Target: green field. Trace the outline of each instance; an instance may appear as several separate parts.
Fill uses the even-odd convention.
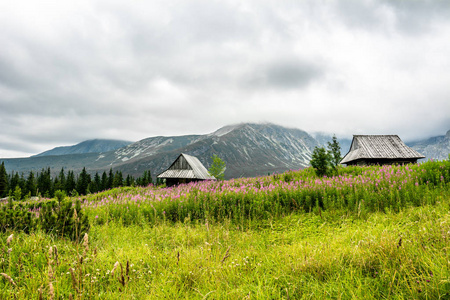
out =
[[[77,215],[87,215],[90,226],[88,235],[76,231],[73,241],[59,229],[52,230],[40,223],[44,212],[36,204],[22,203],[3,204],[3,211],[28,209],[34,223],[31,230],[13,224],[3,213],[2,218],[0,299],[450,299],[450,161],[443,161],[404,166],[341,168],[333,178],[317,178],[311,169],[263,177],[191,184],[169,189],[153,187],[116,189],[79,198],[82,207]],[[61,207],[56,200],[41,200],[55,212]],[[70,222],[78,222],[71,209]]]

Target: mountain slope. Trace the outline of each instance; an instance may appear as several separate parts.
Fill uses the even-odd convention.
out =
[[[434,160],[443,160],[449,158],[450,148],[450,130],[445,134],[447,135],[432,137],[425,140],[409,143],[406,144],[426,157],[425,160],[433,159]]]
[[[41,153],[34,156],[35,157],[43,156],[62,155],[75,154],[96,153],[107,152],[121,148],[127,146],[133,142],[118,140],[94,139],[92,140],[88,140],[72,146],[68,146],[58,147]]]
[[[138,158],[138,159],[151,156],[159,153],[170,152],[170,151],[186,147],[186,146],[204,138],[204,136],[198,135],[188,135],[184,136],[166,137],[161,136],[148,138],[134,143],[116,150],[116,151],[106,154],[101,159],[111,160],[113,164],[116,163],[124,162]]]
[[[105,160],[117,162],[114,168],[130,174],[141,174],[144,170],[149,169],[156,175],[165,170],[181,152],[196,156],[208,168],[212,162],[211,157],[215,153],[227,163],[227,169],[225,173],[226,178],[263,175],[274,172],[282,172],[286,170],[303,168],[308,165],[312,151],[318,144],[310,135],[300,129],[290,129],[271,124],[240,124],[222,128],[211,134],[200,136],[190,136],[165,138],[160,140],[161,144],[151,142],[152,146],[148,147],[148,141],[144,140],[115,151],[113,160],[110,152],[107,156],[99,158],[99,161]],[[160,151],[163,146],[165,151]]]

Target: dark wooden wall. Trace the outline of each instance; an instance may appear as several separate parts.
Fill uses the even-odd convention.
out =
[[[170,170],[192,170],[192,168],[191,167],[183,156],[180,156],[173,164],[169,169]]]

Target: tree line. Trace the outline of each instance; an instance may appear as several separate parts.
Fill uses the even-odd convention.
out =
[[[80,174],[75,175],[73,171],[69,170],[66,172],[63,167],[56,177],[51,176],[50,168],[43,169],[39,172],[30,171],[27,177],[22,173],[15,173],[7,174],[3,161],[0,166],[0,198],[8,197],[12,197],[16,200],[38,196],[53,198],[58,190],[63,191],[68,195],[74,196],[95,193],[117,187],[128,186],[146,186],[153,183],[150,170],[144,171],[143,175],[135,179],[132,175],[127,175],[124,179],[123,172],[110,169],[108,173],[105,170],[102,174],[96,173],[92,176],[83,168]]]

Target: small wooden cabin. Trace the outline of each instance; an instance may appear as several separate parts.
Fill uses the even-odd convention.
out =
[[[210,180],[217,180],[214,176],[210,175],[208,171],[200,161],[196,157],[182,153],[178,157],[167,170],[158,175],[156,178],[165,179],[166,185],[169,186],[177,185],[183,183],[187,183],[195,181]]]
[[[415,163],[420,159],[426,157],[411,148],[405,145],[398,135],[354,135],[350,149],[341,161],[341,164],[352,165],[375,165]]]

